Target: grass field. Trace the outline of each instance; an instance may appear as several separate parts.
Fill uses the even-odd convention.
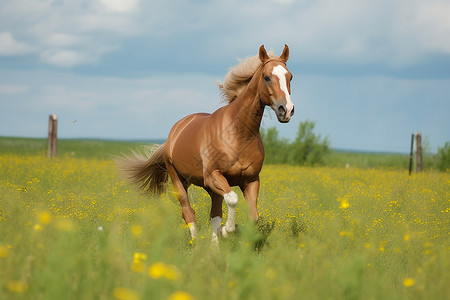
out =
[[[262,185],[259,200],[260,220],[257,225],[247,222],[247,208],[241,193],[237,211],[238,233],[227,240],[222,240],[218,249],[210,246],[209,199],[203,190],[193,187],[189,191],[198,221],[199,237],[191,244],[188,230],[182,221],[180,209],[170,190],[158,199],[143,197],[119,177],[109,155],[122,152],[135,145],[113,143],[94,146],[90,143],[69,145],[56,159],[46,159],[39,145],[33,151],[24,139],[20,145],[3,138],[0,154],[0,299],[284,299],[448,299],[450,292],[450,259],[449,228],[450,174],[431,170],[411,176],[403,169],[370,168],[265,166],[261,175]]]

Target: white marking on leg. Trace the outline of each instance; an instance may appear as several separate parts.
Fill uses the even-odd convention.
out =
[[[196,228],[195,223],[188,223],[189,230],[190,230],[191,237],[193,240],[196,236],[197,232],[196,233]]]
[[[227,204],[227,205],[235,207],[236,206],[238,202],[238,198],[237,194],[233,191],[229,191],[231,192],[224,194],[224,199]]]
[[[286,116],[290,116],[293,108],[294,106],[292,101],[291,100],[287,87],[286,78],[286,74],[289,72],[281,65],[277,65],[279,66],[274,67],[272,71],[272,74],[279,78],[280,87],[281,89],[285,94],[287,105],[286,103],[287,112]]]
[[[218,243],[218,237],[220,234],[220,227],[222,220],[222,218],[218,216],[217,216],[213,218],[212,217],[210,221],[212,226],[212,232],[213,230],[212,236],[212,240],[214,243]]]
[[[224,195],[224,199],[227,205],[228,209],[228,216],[226,224],[224,228],[222,228],[222,234],[223,234],[225,238],[227,234],[224,234],[224,229],[227,233],[231,233],[235,231],[235,209],[238,202],[238,198],[237,194],[233,191],[230,192]]]

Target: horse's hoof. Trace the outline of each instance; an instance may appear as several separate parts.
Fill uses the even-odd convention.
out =
[[[226,231],[226,227],[222,225],[220,228],[220,232],[222,237],[224,238],[228,238],[228,234],[229,236],[227,229]]]
[[[223,225],[219,228],[220,236],[221,236],[226,239],[227,238],[233,233],[236,231],[236,226],[229,228],[225,225]]]
[[[212,236],[212,240],[211,238],[212,244],[217,245],[219,244],[219,240],[218,236],[220,236],[220,235],[219,231],[218,233],[213,233]]]

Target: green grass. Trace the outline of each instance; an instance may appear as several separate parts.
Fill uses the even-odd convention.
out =
[[[360,152],[344,151],[332,150],[331,152],[325,155],[322,165],[336,167],[345,167],[345,166],[361,168],[391,168],[409,170],[409,154],[389,153],[378,153]],[[425,154],[423,157],[423,169],[436,169],[437,165],[437,159],[436,155]],[[415,165],[415,161],[413,161],[413,169]]]
[[[398,168],[407,169],[409,166],[409,155],[401,154],[368,153],[354,152],[337,151],[333,151],[326,155],[323,164],[326,165],[336,167],[345,167],[347,164],[349,167],[368,168]]]
[[[212,247],[210,241],[209,211],[210,201],[204,190],[193,187],[188,191],[198,220],[199,236],[191,245],[188,230],[182,221],[180,207],[170,190],[159,198],[150,198],[141,195],[119,177],[109,155],[127,152],[128,148],[108,142],[89,150],[68,148],[56,159],[47,159],[38,148],[32,151],[16,146],[16,153],[5,151],[3,139],[0,157],[0,299],[167,299],[171,296],[183,299],[176,291],[183,291],[195,299],[444,299],[450,294],[449,195],[449,174],[430,170],[410,177],[404,169],[373,169],[333,167],[318,167],[264,166],[261,176],[262,183],[259,200],[260,220],[257,225],[248,222],[246,205],[241,193],[237,210],[238,233],[227,240],[221,240],[219,248]]]
[[[109,159],[113,155],[119,155],[123,153],[129,153],[131,149],[135,149],[143,145],[149,145],[153,143],[149,142],[112,141],[106,140],[82,139],[59,139],[57,152],[59,156],[66,156],[82,158],[94,158]],[[47,139],[35,138],[24,138],[0,137],[0,154],[14,153],[24,155],[46,155],[47,143]]]

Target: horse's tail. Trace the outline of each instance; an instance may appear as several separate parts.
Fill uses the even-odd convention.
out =
[[[142,151],[132,151],[131,156],[117,157],[115,160],[119,168],[124,175],[126,179],[133,183],[138,185],[140,190],[145,194],[157,195],[165,192],[167,186],[168,174],[165,164],[164,159],[165,144],[161,145],[156,147],[147,147]]]

